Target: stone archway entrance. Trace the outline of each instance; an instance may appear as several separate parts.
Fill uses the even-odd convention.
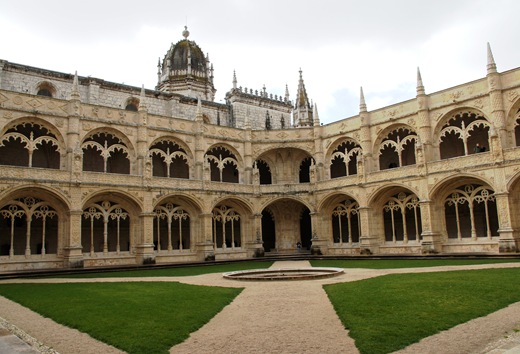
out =
[[[262,238],[266,252],[273,251],[284,253],[293,253],[297,252],[297,243],[300,241],[304,250],[310,249],[311,244],[312,230],[310,212],[308,208],[303,204],[297,201],[289,199],[283,199],[274,202],[267,206],[262,212]]]

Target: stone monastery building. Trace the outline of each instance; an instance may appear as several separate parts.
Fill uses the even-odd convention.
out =
[[[520,68],[499,73],[488,45],[486,77],[427,95],[418,71],[416,98],[374,111],[368,111],[361,91],[358,115],[322,126],[316,108],[309,103],[301,70],[295,99],[291,101],[287,89],[284,95],[239,86],[235,75],[224,104],[214,102],[213,66],[185,29],[184,38],[172,45],[159,63],[156,89],[138,88],[94,78],[55,72],[0,60],[0,271],[236,259],[260,257],[268,253],[293,253],[299,241],[305,251],[324,255],[502,253],[519,252],[520,238]]]

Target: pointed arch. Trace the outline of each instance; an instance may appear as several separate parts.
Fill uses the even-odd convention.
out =
[[[237,183],[239,182],[239,160],[235,154],[225,146],[215,145],[206,152],[205,159],[210,167],[211,181]]]
[[[345,138],[337,141],[331,146],[335,146],[334,150],[329,149],[327,160],[330,161],[330,178],[335,178],[357,174],[357,164],[358,160],[362,155],[362,150],[360,145],[352,138]]]
[[[124,138],[124,135],[111,129],[98,129],[85,136],[81,145],[83,152],[83,170],[86,171],[110,173],[130,174],[131,168],[131,162],[134,156],[129,140]]]
[[[416,146],[419,142],[419,138],[416,132],[411,127],[404,125],[388,127],[384,133],[380,134],[380,142],[377,149],[379,152],[379,166],[380,170],[416,164]]]
[[[452,111],[439,121],[436,132],[437,142],[439,146],[440,158],[444,159],[461,156],[466,156],[471,154],[489,150],[489,132],[491,124],[482,112],[472,108],[464,108],[466,109]]]
[[[5,130],[0,137],[0,164],[5,165],[21,166],[60,169],[61,159],[65,153],[65,144],[61,135],[58,130],[54,128],[47,122],[31,118],[24,118],[13,122],[3,129]]]
[[[165,137],[160,139],[155,140],[149,149],[149,154],[152,159],[152,172],[153,176],[160,177],[185,178],[186,179],[190,178],[190,168],[192,165],[192,158],[184,144],[174,139]]]

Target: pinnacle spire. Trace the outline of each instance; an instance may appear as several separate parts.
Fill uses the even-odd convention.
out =
[[[73,81],[73,85],[70,98],[73,99],[79,100],[80,99],[79,86],[79,81],[77,73],[77,71],[76,70],[74,76]]]
[[[233,74],[233,89],[237,89],[237,82],[236,73],[234,69]]]
[[[417,95],[425,95],[425,91],[421,75],[419,67],[417,67],[417,85],[416,89]]]
[[[302,75],[302,71],[300,67],[299,74],[299,81],[298,88],[296,96],[296,101],[294,107],[294,112],[293,116],[297,126],[312,126],[314,121],[313,116],[312,106],[307,95]]]
[[[360,87],[360,103],[359,108],[360,112],[367,112],[367,108],[364,95],[363,89],[364,88]]]
[[[138,110],[141,111],[145,111],[147,108],[146,102],[146,97],[144,85],[143,83],[140,93],[140,97]]]
[[[314,103],[313,112],[313,116],[314,120],[313,122],[314,126],[318,126],[320,125],[320,121],[318,111],[317,105],[318,104]]]
[[[289,94],[288,86],[286,83],[285,94],[285,101],[288,102],[289,102],[290,95]]]
[[[197,103],[196,116],[195,120],[198,121],[203,121],[202,106],[200,98],[197,98]]]
[[[497,71],[496,65],[491,49],[489,42],[487,44],[487,74],[496,73]]]

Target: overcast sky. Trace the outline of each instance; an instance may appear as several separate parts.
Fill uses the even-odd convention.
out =
[[[427,94],[484,77],[486,73],[486,43],[490,42],[499,73],[520,66],[520,20],[520,0],[439,0],[435,1],[407,0],[308,0],[286,1],[259,0],[137,1],[116,1],[0,0],[0,58],[8,61],[62,72],[95,77],[109,81],[153,89],[157,83],[157,62],[164,57],[170,45],[182,39],[182,32],[186,23],[191,37],[209,56],[215,70],[216,102],[224,102],[225,93],[232,87],[232,76],[235,69],[239,86],[260,89],[265,85],[268,93],[284,95],[286,83],[294,101],[301,67],[309,97],[317,104],[321,121],[327,123],[356,115],[359,108],[359,86],[363,87],[369,111],[415,97],[416,71],[419,66]]]

